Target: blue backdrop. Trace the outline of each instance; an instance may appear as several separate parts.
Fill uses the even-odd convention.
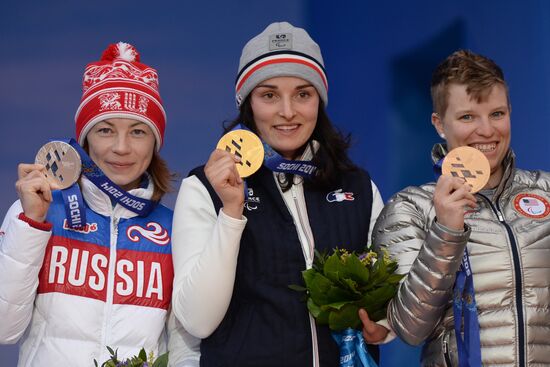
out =
[[[17,162],[32,162],[38,148],[50,138],[74,136],[74,115],[80,99],[83,68],[88,62],[98,60],[107,44],[122,40],[134,44],[142,54],[142,61],[158,69],[162,96],[168,116],[166,142],[162,152],[173,170],[185,176],[191,168],[205,161],[220,135],[222,122],[235,116],[233,85],[241,49],[245,42],[272,21],[286,20],[307,29],[321,46],[329,79],[329,115],[344,132],[352,132],[354,144],[351,153],[356,162],[368,169],[386,199],[404,186],[422,183],[431,179],[429,149],[438,139],[430,124],[429,84],[431,71],[446,55],[458,48],[468,48],[491,57],[502,66],[509,82],[512,105],[513,146],[520,167],[550,170],[546,137],[550,135],[548,120],[550,89],[550,3],[544,0],[428,1],[344,1],[282,0],[275,2],[243,1],[181,1],[152,3],[141,0],[108,2],[67,2],[52,0],[45,2],[3,2],[0,17],[0,110],[2,119],[0,181],[0,211],[5,212],[17,197],[14,189]],[[418,366],[418,350],[396,341],[383,347],[382,366]],[[15,366],[17,358],[16,346],[0,346],[0,366]],[[166,198],[166,204],[172,206],[176,198],[174,193]]]

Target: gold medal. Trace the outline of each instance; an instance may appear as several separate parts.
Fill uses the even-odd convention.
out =
[[[35,159],[35,163],[44,165],[46,169],[46,178],[51,183],[56,183],[61,189],[65,189],[71,186],[79,179],[81,171],[81,159],[79,153],[68,143],[60,141],[51,141],[42,146],[38,152]]]
[[[488,160],[482,152],[474,148],[467,146],[463,146],[454,149],[445,156],[442,166],[442,174],[463,178],[472,188],[471,193],[475,193],[481,190],[488,182],[490,175],[490,165]]]
[[[262,143],[258,136],[247,130],[239,129],[237,130],[233,130],[225,134],[219,141],[217,145],[217,149],[225,150],[241,158],[240,162],[236,164],[237,170],[241,178],[248,177],[254,173],[262,166],[264,158],[264,148]]]

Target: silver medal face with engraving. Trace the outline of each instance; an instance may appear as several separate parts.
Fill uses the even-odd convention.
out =
[[[38,152],[35,159],[35,163],[41,164],[45,166],[47,171],[46,176],[49,182],[57,184],[61,189],[65,189],[71,186],[79,179],[81,172],[81,159],[79,153],[68,143],[60,141],[51,141],[42,146]]]

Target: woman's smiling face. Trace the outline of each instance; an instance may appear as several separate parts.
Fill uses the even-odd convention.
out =
[[[251,93],[251,105],[255,123],[260,137],[270,146],[287,159],[295,159],[302,148],[310,138],[317,123],[318,112],[320,100],[317,90],[308,82],[298,77],[276,77],[261,82]]]

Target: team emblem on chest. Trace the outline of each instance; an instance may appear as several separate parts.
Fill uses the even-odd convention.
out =
[[[517,195],[514,199],[514,209],[520,214],[526,217],[536,219],[542,219],[547,217],[550,213],[550,205],[547,200],[543,197],[535,194],[530,194],[522,193]]]
[[[137,242],[140,240],[140,236],[149,240],[159,245],[164,246],[170,242],[170,237],[167,230],[159,224],[155,222],[148,222],[146,228],[136,225],[129,226],[126,232],[128,238],[133,242]]]
[[[257,209],[259,204],[260,204],[260,199],[258,196],[254,196],[254,192],[252,188],[247,188],[247,197],[244,206],[248,211],[256,210]]]
[[[353,192],[343,192],[342,193],[343,189],[339,189],[334,191],[327,194],[326,198],[327,202],[336,202],[349,201],[353,201],[355,200]]]

